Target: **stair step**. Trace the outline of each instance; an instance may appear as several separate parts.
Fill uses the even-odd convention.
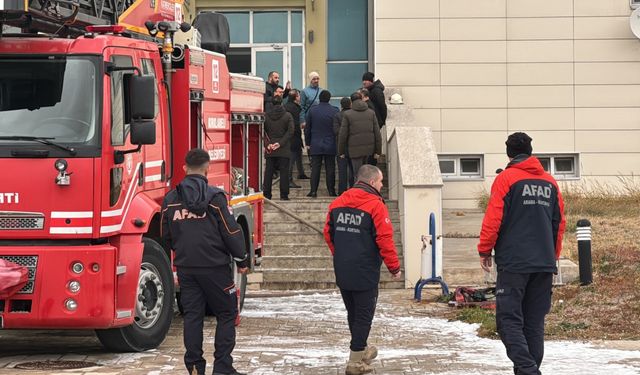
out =
[[[262,270],[269,269],[291,269],[314,268],[328,268],[333,267],[333,257],[329,254],[324,256],[267,256],[263,257],[261,267]]]
[[[303,198],[310,199],[306,196],[311,190],[310,183],[296,181],[294,182],[302,188],[290,188],[288,198]],[[317,192],[318,197],[322,197],[331,198],[325,185],[323,181],[319,186]],[[276,198],[276,199],[280,197],[280,193],[279,184],[277,183],[272,186],[272,197]],[[381,190],[381,194],[386,200],[388,197],[388,190],[385,186]],[[338,191],[336,182],[336,192]]]
[[[335,198],[331,197],[326,197],[310,198],[306,197],[303,199],[294,199],[287,201],[278,200],[279,195],[273,194],[275,203],[284,207],[294,212],[301,210],[324,210],[326,211]],[[389,211],[398,210],[398,201],[385,201],[386,205]],[[267,212],[278,209],[267,204],[266,209]]]
[[[323,242],[318,244],[301,246],[301,244],[285,243],[269,245],[265,244],[265,258],[269,256],[314,256],[331,255],[328,246]]]

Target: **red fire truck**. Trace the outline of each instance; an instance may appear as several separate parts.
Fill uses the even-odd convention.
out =
[[[165,194],[182,180],[184,156],[189,149],[200,146],[210,153],[209,183],[230,192],[230,205],[242,229],[254,266],[260,263],[263,239],[263,197],[260,191],[264,81],[254,77],[230,74],[223,54],[172,41],[190,26],[181,22],[181,4],[170,0],[105,1],[101,3],[88,0],[5,0],[0,3],[0,23],[6,32],[9,25],[16,34],[0,34],[0,245],[0,258],[28,267],[30,280],[20,292],[0,302],[0,327],[6,329],[94,329],[105,348],[118,351],[140,351],[157,347],[165,338],[173,316],[175,278],[172,271],[170,249],[163,247],[159,238],[160,205]],[[239,301],[244,298],[247,276],[236,273]]]

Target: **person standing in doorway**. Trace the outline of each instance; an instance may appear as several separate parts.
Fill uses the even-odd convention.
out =
[[[564,206],[562,195],[554,178],[545,172],[539,160],[532,156],[531,138],[525,133],[517,132],[510,135],[506,142],[506,151],[510,161],[504,171],[500,172],[492,184],[490,197],[483,221],[478,248],[481,266],[488,273],[492,266],[492,250],[494,250],[497,270],[496,297],[496,317],[497,329],[509,357],[513,363],[515,375],[539,375],[544,352],[544,323],[551,306],[553,273],[557,273],[557,261],[560,255],[565,227]]]
[[[333,118],[338,111],[338,109],[330,104],[331,93],[324,89],[319,95],[320,99],[320,103],[312,107],[306,115],[305,140],[311,160],[311,188],[307,196],[313,198],[317,197],[317,191],[319,184],[322,164],[325,163],[326,181],[326,186],[330,196],[337,196],[335,189],[335,162],[336,148],[335,135],[333,127]]]
[[[275,169],[279,172],[280,179],[279,184],[281,200],[289,200],[289,159],[291,155],[290,141],[294,131],[294,125],[292,115],[287,112],[282,104],[282,98],[278,96],[274,96],[272,100],[273,109],[266,114],[264,126],[265,142],[265,166],[263,182],[263,193],[265,198],[272,199],[272,182]]]
[[[345,158],[349,155],[352,165],[354,171],[357,171],[363,164],[367,164],[369,156],[373,155],[377,159],[381,152],[381,137],[379,128],[374,111],[368,108],[360,93],[356,92],[351,95],[352,105],[352,109],[344,112],[338,140],[338,154],[340,158]]]
[[[349,358],[346,369],[346,375],[358,375],[373,371],[371,363],[378,353],[377,348],[367,344],[377,302],[381,265],[383,260],[394,281],[401,280],[402,275],[393,237],[394,230],[389,217],[388,211],[380,192],[383,185],[383,174],[376,166],[364,165],[358,170],[357,181],[353,187],[334,200],[329,207],[324,230],[325,240],[333,256],[336,283],[340,290],[347,313],[347,319],[351,337]]]
[[[236,289],[229,259],[235,260],[239,273],[246,273],[249,265],[249,259],[242,230],[229,210],[227,198],[222,189],[208,185],[207,175],[210,159],[209,154],[200,148],[188,151],[185,160],[186,177],[176,188],[168,193],[162,205],[161,224],[161,238],[167,247],[173,249],[175,255],[174,260],[181,292],[180,299],[184,312],[184,343],[186,350],[184,362],[189,374],[205,375],[206,361],[203,357],[203,330],[205,311],[207,304],[216,316],[214,364],[213,375],[244,375],[234,369],[231,354],[235,346],[235,320],[238,313]]]

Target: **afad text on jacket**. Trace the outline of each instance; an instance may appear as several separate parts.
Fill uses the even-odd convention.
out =
[[[171,247],[175,252],[174,264],[180,269],[190,272],[206,271],[214,267],[229,265],[232,257],[237,263],[239,267],[248,267],[248,259],[245,243],[241,229],[229,211],[227,199],[223,190],[208,185],[207,179],[200,175],[187,175],[181,183],[164,198],[161,221],[162,225],[161,234],[163,241]]]
[[[556,261],[560,255],[565,227],[564,202],[555,179],[545,171],[537,158],[523,154],[515,157],[496,178],[491,189],[491,195],[482,225],[478,250],[481,256],[491,255],[491,250],[495,248],[495,259],[498,269],[514,273],[557,272]]]
[[[387,208],[382,198],[374,188],[359,181],[355,186],[345,192],[330,204],[324,229],[324,237],[333,255],[334,266],[337,286],[342,289],[354,291],[362,291],[377,288],[380,278],[380,268],[383,260],[390,273],[395,274],[401,270],[393,237],[393,227],[390,220]]]

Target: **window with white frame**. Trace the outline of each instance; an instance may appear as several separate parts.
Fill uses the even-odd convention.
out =
[[[237,73],[250,73],[267,80],[269,71],[276,71],[280,73],[280,85],[284,86],[290,80],[293,88],[303,88],[306,84],[304,76],[304,14],[302,10],[276,9],[265,9],[263,10],[216,10],[220,13],[224,14],[229,23],[230,31],[230,48],[227,54],[227,60],[230,72]]]
[[[574,179],[580,177],[578,165],[579,154],[536,154],[535,156],[539,159],[545,171],[549,173],[557,179]]]
[[[465,179],[482,178],[484,177],[483,166],[483,155],[460,155],[442,154],[438,156],[441,174],[444,179]]]

